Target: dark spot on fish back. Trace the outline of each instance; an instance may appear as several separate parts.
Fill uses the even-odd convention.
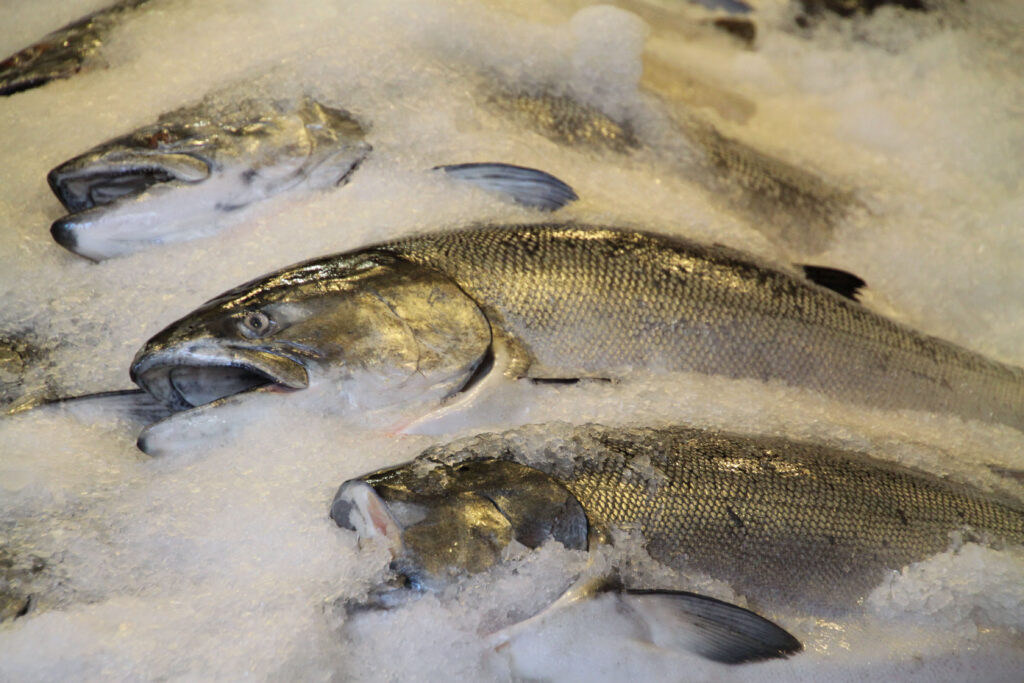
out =
[[[744,529],[745,525],[743,521],[731,506],[726,506],[726,510],[730,518],[738,530],[739,529]]]

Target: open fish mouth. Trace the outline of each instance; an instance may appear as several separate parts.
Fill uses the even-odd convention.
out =
[[[160,155],[119,155],[115,160],[108,157],[96,159],[89,155],[77,157],[53,169],[48,175],[48,181],[53,192],[68,210],[74,213],[114,203],[125,198],[138,196],[153,185],[171,182],[195,183],[207,179],[211,174],[210,165],[201,159],[185,154],[164,154]]]
[[[146,154],[117,150],[103,153],[94,152],[77,157],[54,169],[48,175],[48,181],[55,195],[71,213],[53,223],[51,233],[55,241],[68,250],[91,259],[98,260],[133,250],[133,244],[162,240],[162,233],[146,227],[145,211],[132,209],[119,220],[114,218],[118,208],[133,202],[147,202],[147,191],[154,187],[169,188],[175,186],[194,185],[210,178],[213,170],[208,162],[187,154]]]
[[[303,364],[291,358],[262,351],[247,351],[244,357],[227,353],[208,353],[182,359],[171,352],[160,352],[137,359],[131,368],[131,378],[141,388],[174,411],[183,411],[212,403],[226,398],[259,390],[293,391],[307,388],[309,383],[308,372]]]

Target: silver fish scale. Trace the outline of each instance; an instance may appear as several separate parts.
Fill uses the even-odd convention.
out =
[[[809,603],[819,608],[847,609],[882,580],[885,573],[949,548],[952,532],[967,531],[969,537],[1015,544],[1024,544],[1024,507],[1017,503],[990,498],[962,486],[859,454],[779,439],[731,436],[682,428],[652,429],[613,429],[591,426],[576,428],[572,439],[572,474],[567,476],[565,458],[528,458],[528,464],[558,477],[581,503],[591,524],[603,529],[620,528],[638,531],[653,558],[678,569],[700,571],[727,582],[750,599],[772,605]],[[505,448],[504,458],[524,459],[520,448]],[[478,456],[491,451],[477,447]]]
[[[566,96],[548,93],[533,95],[520,93],[516,94],[497,94],[491,100],[492,104],[501,111],[510,113],[536,128],[541,134],[558,143],[570,145],[583,144],[595,149],[603,148],[618,153],[626,153],[641,147],[629,124],[616,122],[595,108],[580,103]]]
[[[483,308],[497,331],[511,337],[516,353],[515,373],[542,378],[600,377],[623,378],[635,369],[685,371],[782,382],[860,404],[887,409],[915,409],[942,412],[1024,428],[1024,371],[899,325],[798,276],[756,262],[736,251],[635,232],[580,226],[535,225],[479,228],[402,240],[379,247],[405,259],[443,271]]]

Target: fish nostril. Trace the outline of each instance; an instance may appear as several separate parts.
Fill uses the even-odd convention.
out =
[[[67,249],[74,252],[77,245],[78,241],[73,228],[73,222],[67,218],[56,220],[52,225],[50,231],[53,238],[58,244]]]

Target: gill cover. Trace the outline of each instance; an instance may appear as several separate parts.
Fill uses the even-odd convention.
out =
[[[386,537],[394,555],[393,567],[417,584],[429,584],[457,574],[481,572],[499,562],[512,539],[532,549],[552,538],[570,549],[588,548],[588,524],[585,512],[575,497],[556,479],[536,469],[510,461],[491,459],[437,466],[425,471],[422,466],[406,465],[387,469],[341,484],[333,502],[330,515],[339,526],[357,530],[361,537]]]

